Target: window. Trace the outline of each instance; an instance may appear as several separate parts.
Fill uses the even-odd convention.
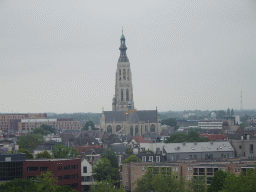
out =
[[[62,176],[58,176],[58,180],[62,180]]]
[[[129,91],[130,90],[126,89],[126,101],[129,101]]]
[[[71,165],[71,169],[78,169],[78,165]]]
[[[70,170],[70,165],[67,165],[62,168],[65,170]]]
[[[237,172],[237,168],[235,168],[235,172]]]
[[[153,162],[153,156],[149,156],[149,161]]]
[[[64,174],[63,179],[70,179],[70,175],[65,175]]]
[[[78,183],[73,183],[75,184],[71,184],[71,188],[77,188],[78,187]]]
[[[87,173],[87,166],[86,166],[84,167],[83,168],[83,173]]]
[[[40,171],[47,171],[48,169],[48,167],[40,167]]]
[[[142,158],[142,162],[146,162],[146,156],[143,156]]]
[[[123,101],[123,89],[121,89],[121,101]]]
[[[160,156],[156,156],[156,162],[159,163],[160,161]]]
[[[71,179],[75,179],[78,178],[78,174],[73,174],[72,176],[71,174]]]
[[[38,167],[27,167],[27,171],[38,171]]]
[[[81,181],[84,182],[85,182],[85,176],[81,176]]]
[[[86,179],[87,182],[91,181],[91,176],[87,176]]]
[[[57,170],[59,171],[62,170],[62,166],[58,166]]]

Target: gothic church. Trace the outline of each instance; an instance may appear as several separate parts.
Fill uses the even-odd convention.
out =
[[[120,46],[119,48],[120,52],[120,56],[118,60],[116,73],[115,80],[115,94],[112,101],[112,111],[102,111],[102,114],[100,118],[100,128],[104,130],[108,133],[123,134],[131,134],[131,136],[138,135],[142,136],[145,132],[156,132],[160,133],[160,129],[161,125],[160,121],[160,117],[157,112],[157,110],[143,110],[139,111],[134,108],[133,93],[132,80],[132,76],[129,59],[126,54],[127,48],[125,42],[125,37],[122,30],[122,35],[120,41]]]

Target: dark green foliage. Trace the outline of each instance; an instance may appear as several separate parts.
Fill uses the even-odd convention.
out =
[[[175,118],[169,118],[161,120],[161,125],[167,125],[173,127],[177,126],[177,122]]]
[[[21,148],[18,150],[18,153],[25,153],[26,155],[26,159],[33,159],[33,156],[31,152],[25,149]]]
[[[110,160],[111,166],[115,168],[119,168],[119,165],[117,156],[114,150],[107,148],[101,156],[103,158],[108,158],[106,159]]]
[[[91,130],[94,130],[95,128],[94,122],[90,120],[88,121],[87,121],[83,127],[83,130],[89,130],[89,125],[91,128]]]
[[[127,147],[128,148],[125,148],[126,155],[127,154],[133,154],[133,150],[132,149]]]
[[[93,178],[98,181],[109,180],[119,181],[119,172],[118,168],[115,168],[111,166],[111,163],[109,159],[105,158],[100,158],[95,164],[92,171],[93,173]]]
[[[205,192],[207,191],[206,178],[205,176],[196,176],[198,177],[193,177],[191,181],[189,183],[188,181],[188,186],[187,191],[190,192]]]
[[[140,160],[136,155],[132,155],[130,156],[123,161],[122,162],[122,163],[126,163],[137,162],[141,162],[141,158]]]
[[[76,151],[76,149],[72,147],[68,147],[63,144],[58,144],[56,145],[52,148],[52,153],[54,158],[64,158],[75,157],[80,154]]]
[[[194,131],[189,131],[189,133],[188,134],[182,133],[175,133],[171,135],[170,136],[165,142],[166,143],[174,143],[191,142],[207,142],[208,140],[208,138],[206,138],[200,137],[200,134]]]
[[[135,192],[146,192],[150,191],[155,192],[178,192],[186,190],[184,185],[185,185],[183,181],[179,176],[176,180],[176,178],[175,176],[170,173],[172,172],[166,173],[162,173],[158,171],[158,167],[154,167],[150,168],[147,168],[147,170],[145,174],[139,179],[136,181],[137,186],[134,191]]]
[[[50,171],[45,172],[47,173],[41,173],[41,175],[29,180],[25,179],[15,179],[2,185],[0,185],[0,191],[7,192],[77,192],[68,186],[60,186],[56,185],[58,181]]]
[[[96,181],[96,184],[95,185],[91,185],[90,187],[90,191],[97,192],[107,192],[105,191],[114,192],[125,192],[124,186],[119,187],[121,188],[116,188],[114,184],[115,184],[115,181],[109,180],[105,180],[107,181],[100,181],[102,182]]]
[[[32,134],[25,134],[27,135],[22,135],[18,137],[18,144],[20,148],[27,149],[35,149],[37,145],[45,141],[42,135]]]
[[[241,174],[239,176],[235,176],[235,174],[227,174],[226,178],[224,182],[223,189],[220,191],[223,192],[244,192],[255,192],[256,190],[256,170],[255,168],[253,169],[249,169],[245,175],[242,171]]]
[[[52,133],[56,133],[56,129],[49,125],[43,124],[39,127],[35,128],[34,127],[33,134],[45,135],[44,136]]]
[[[234,114],[234,111],[232,107],[231,112],[231,116],[235,115]]]
[[[220,191],[223,187],[225,180],[227,176],[227,173],[223,171],[221,169],[219,170],[215,173],[213,177],[210,185],[207,190],[207,192],[216,192]]]
[[[37,154],[36,157],[37,158],[52,158],[52,156],[50,155],[51,154],[46,151],[44,151],[42,152]]]
[[[229,108],[228,107],[226,115],[229,116],[231,116],[231,113]]]

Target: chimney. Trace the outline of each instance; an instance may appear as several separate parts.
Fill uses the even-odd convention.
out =
[[[247,135],[247,140],[249,140],[250,135]]]

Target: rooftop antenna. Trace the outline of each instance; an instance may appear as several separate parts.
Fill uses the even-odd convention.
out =
[[[241,90],[241,94],[240,99],[241,97],[240,102],[240,111],[243,111],[243,107],[242,98],[242,92]]]

